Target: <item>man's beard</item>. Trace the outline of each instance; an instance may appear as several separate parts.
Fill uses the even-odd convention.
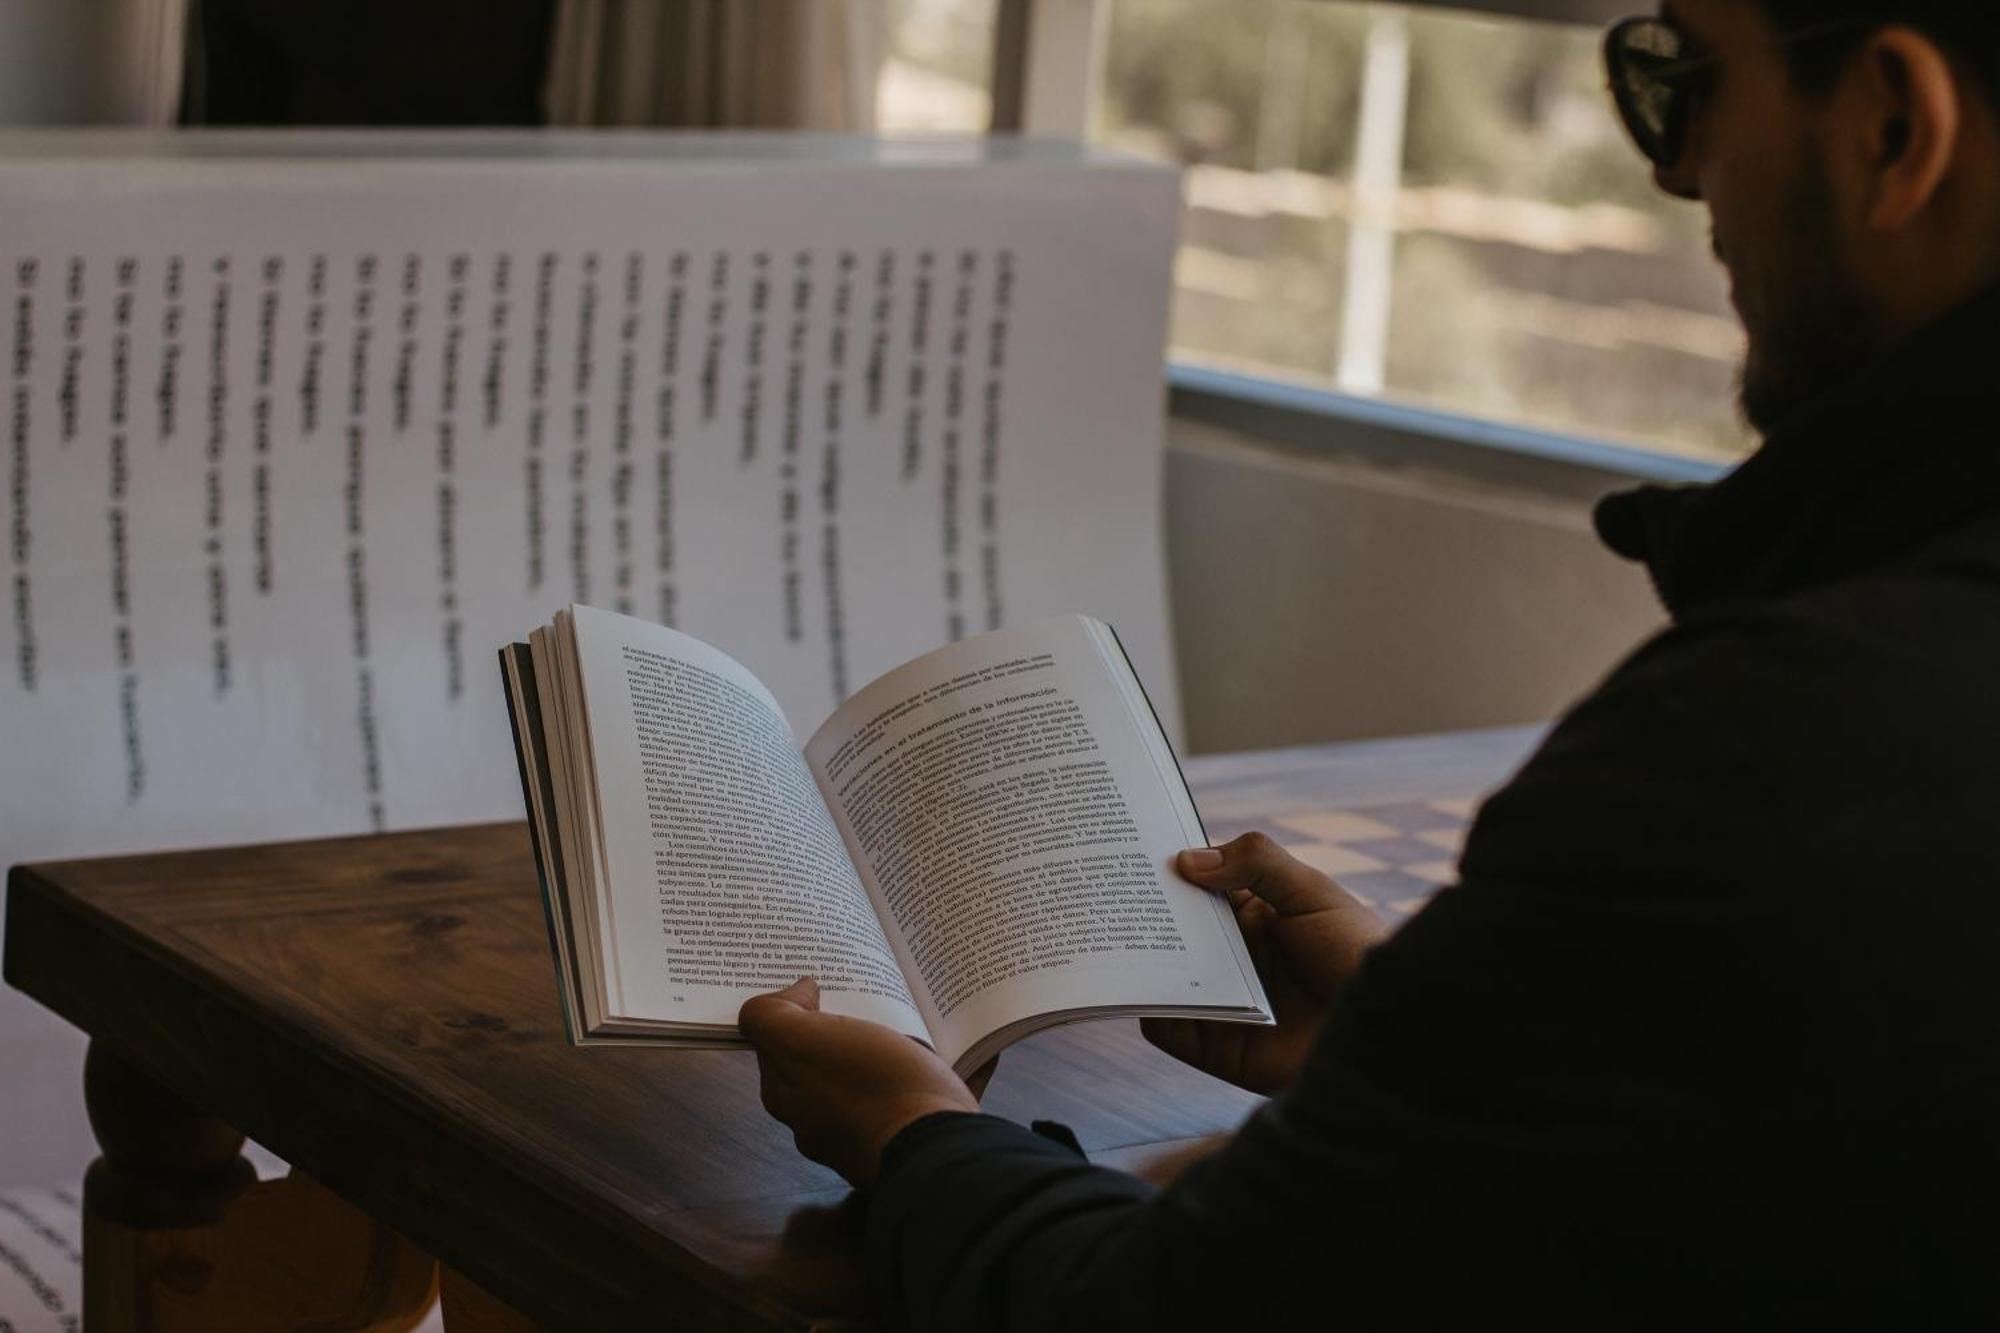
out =
[[[1883,344],[1884,315],[1842,265],[1834,227],[1834,198],[1829,172],[1822,156],[1815,152],[1802,163],[1799,178],[1784,198],[1784,243],[1790,252],[1777,280],[1765,286],[1766,303],[1750,332],[1751,350],[1744,368],[1740,396],[1743,413],[1751,425],[1767,436],[1803,407],[1849,379],[1873,359]]]

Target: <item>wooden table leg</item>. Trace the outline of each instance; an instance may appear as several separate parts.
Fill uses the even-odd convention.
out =
[[[341,1330],[347,1333],[403,1333],[421,1321],[435,1297],[436,1265],[428,1255],[300,1173],[261,1184],[240,1152],[244,1136],[191,1106],[123,1057],[94,1041],[85,1064],[85,1094],[91,1124],[103,1153],[86,1174],[84,1193],[84,1322],[86,1333],[189,1333],[216,1329]]]
[[[530,1319],[489,1293],[449,1266],[440,1266],[440,1295],[445,1333],[544,1333],[543,1325]]]

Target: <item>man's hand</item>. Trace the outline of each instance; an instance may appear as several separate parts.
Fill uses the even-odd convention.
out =
[[[1355,972],[1364,953],[1387,934],[1375,915],[1321,872],[1297,860],[1264,834],[1251,832],[1217,849],[1193,849],[1180,853],[1178,871],[1196,885],[1228,895],[1275,1014],[1276,1027],[1184,1019],[1146,1019],[1141,1026],[1152,1044],[1192,1065],[1256,1093],[1274,1094],[1293,1082],[1337,992]]]
[[[940,1057],[916,1041],[879,1024],[861,1019],[820,1013],[817,983],[807,977],[780,991],[752,998],[741,1008],[738,1025],[759,1056],[764,1108],[791,1129],[800,1153],[834,1169],[858,1188],[872,1183],[884,1148],[900,1129],[925,1115],[946,1110],[978,1112],[979,1100]]]

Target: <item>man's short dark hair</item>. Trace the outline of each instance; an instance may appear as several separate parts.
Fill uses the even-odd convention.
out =
[[[2000,109],[2000,4],[1992,0],[1758,0],[1780,31],[1794,31],[1849,17],[1909,26],[1927,34],[1979,84],[1990,104]],[[1797,43],[1786,48],[1794,78],[1809,92],[1827,92],[1838,79],[1848,59],[1865,38],[1868,29],[1860,28],[1851,35]]]

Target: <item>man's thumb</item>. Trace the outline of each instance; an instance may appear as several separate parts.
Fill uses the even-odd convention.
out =
[[[1200,886],[1217,891],[1248,889],[1283,916],[1301,915],[1345,904],[1348,900],[1329,876],[1298,860],[1268,836],[1253,831],[1214,849],[1192,849],[1179,856],[1181,874]]]
[[[803,976],[782,990],[775,993],[777,997],[807,1010],[817,1012],[820,1007],[820,991],[815,979],[809,976]]]
[[[739,1013],[738,1025],[748,1039],[756,1043],[775,1024],[780,1024],[800,1011],[817,1013],[820,1007],[820,994],[816,981],[809,977],[802,977],[781,990],[753,997],[744,1003]]]

